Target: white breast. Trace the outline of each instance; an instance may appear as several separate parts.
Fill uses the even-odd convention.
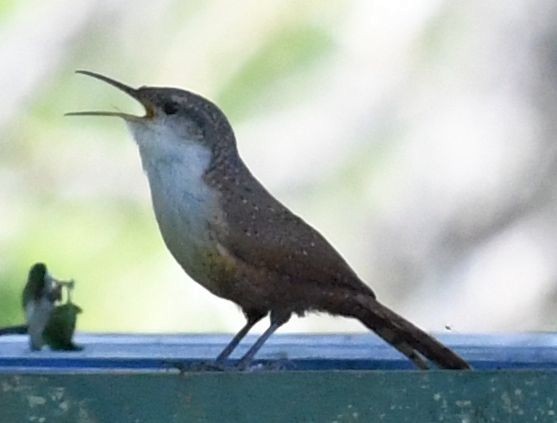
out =
[[[211,151],[198,142],[177,137],[171,132],[159,127],[147,127],[143,125],[129,124],[130,128],[138,145],[144,170],[148,176],[155,213],[164,239],[171,252],[187,271],[195,265],[196,253],[209,242],[208,223],[217,206],[216,192],[204,182],[203,175],[211,160]]]

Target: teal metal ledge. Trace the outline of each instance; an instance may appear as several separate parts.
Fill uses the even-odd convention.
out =
[[[395,351],[369,334],[357,335],[276,335],[265,345],[255,366],[248,372],[199,371],[201,365],[213,359],[229,340],[231,336],[189,335],[77,335],[76,342],[85,348],[78,352],[29,352],[24,336],[0,336],[0,422],[306,422],[557,422],[557,334],[480,335],[444,335],[439,337],[470,362],[476,370],[470,372],[440,371],[417,372]],[[250,336],[232,358],[238,358],[255,339]]]

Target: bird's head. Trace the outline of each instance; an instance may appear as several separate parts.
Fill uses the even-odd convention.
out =
[[[147,147],[156,148],[157,140],[163,139],[178,143],[194,143],[202,145],[212,150],[217,149],[235,148],[235,141],[232,130],[223,112],[212,102],[198,95],[188,91],[176,88],[143,86],[138,88],[134,88],[100,74],[88,71],[77,71],[77,73],[84,74],[103,81],[123,91],[138,101],[146,109],[143,117],[120,112],[98,111],[89,111],[66,113],[70,116],[112,116],[119,117],[125,120],[139,145]]]

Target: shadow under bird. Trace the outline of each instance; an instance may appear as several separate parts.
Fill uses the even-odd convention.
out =
[[[462,358],[432,337],[379,302],[374,293],[357,275],[320,233],[290,211],[269,193],[252,174],[239,155],[233,130],[224,113],[212,102],[194,93],[176,88],[156,87],[133,88],[102,75],[87,71],[77,72],[99,79],[123,91],[141,103],[146,111],[144,117],[118,112],[95,111],[68,113],[74,115],[115,116],[124,119],[138,146],[144,171],[148,177],[155,214],[165,244],[186,273],[215,295],[232,301],[241,307],[247,322],[217,358],[216,365],[222,365],[241,340],[258,321],[270,314],[270,325],[238,363],[238,369],[246,368],[267,339],[295,313],[301,316],[308,312],[320,312],[356,318],[412,361],[419,368],[428,369],[431,361],[442,369],[468,369],[469,365]]]

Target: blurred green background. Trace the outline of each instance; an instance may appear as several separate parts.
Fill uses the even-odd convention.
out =
[[[236,0],[186,1],[0,0],[0,326],[22,321],[19,298],[29,266],[43,260],[56,277],[76,279],[75,301],[84,309],[79,322],[79,330],[147,332],[236,331],[244,320],[234,305],[212,296],[187,278],[164,247],[151,209],[148,188],[135,147],[122,122],[115,119],[63,117],[64,112],[95,109],[140,112],[140,107],[123,94],[102,83],[73,73],[77,68],[99,72],[133,85],[179,86],[206,95],[222,107],[234,126],[242,155],[259,179],[294,211],[318,228],[337,248],[384,301],[425,328],[438,331],[556,330],[557,324],[557,152],[554,140],[557,102],[557,3],[546,0],[531,1],[346,1]],[[314,316],[290,321],[283,331],[361,331],[360,325],[348,320]]]

